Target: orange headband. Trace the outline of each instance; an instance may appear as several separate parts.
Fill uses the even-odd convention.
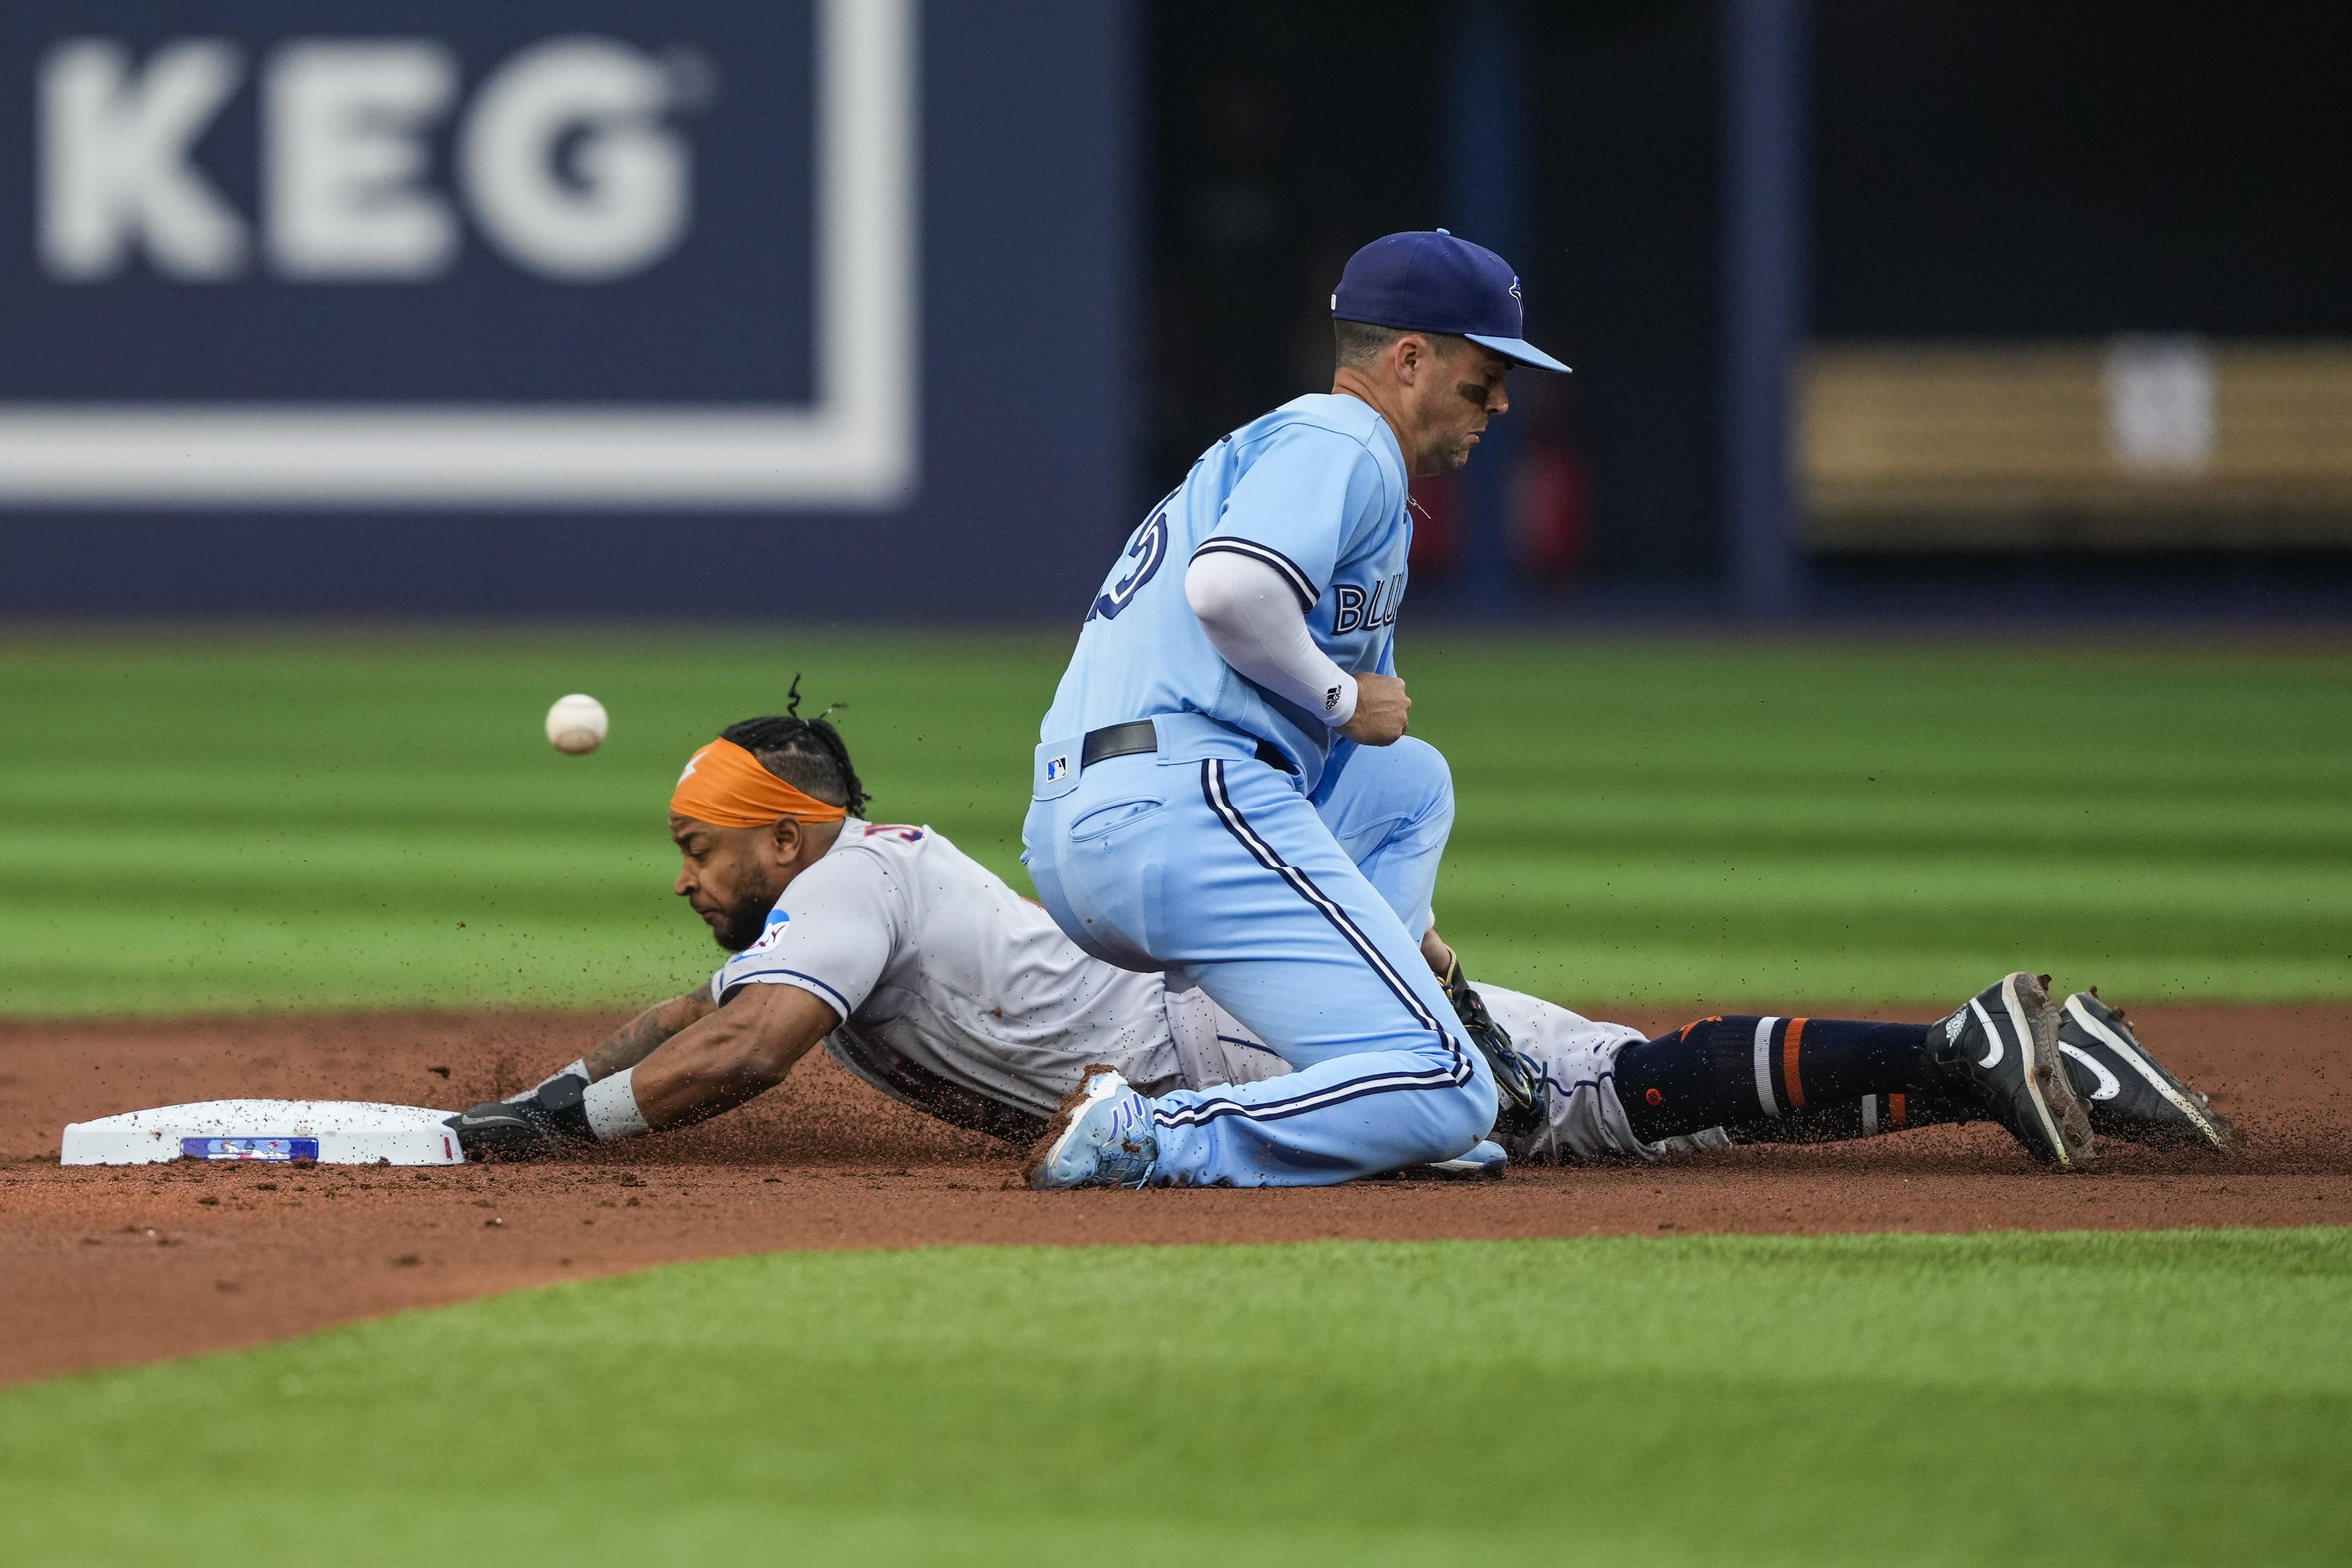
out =
[[[702,822],[730,827],[762,827],[788,816],[810,823],[838,822],[847,817],[846,808],[821,802],[769,772],[749,750],[721,738],[698,751],[687,765],[670,802],[671,812]]]

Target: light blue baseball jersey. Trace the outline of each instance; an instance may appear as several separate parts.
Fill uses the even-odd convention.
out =
[[[1349,673],[1393,673],[1392,630],[1405,585],[1410,538],[1407,479],[1401,449],[1384,419],[1368,405],[1344,394],[1299,397],[1221,439],[1197,460],[1185,479],[1136,531],[1094,602],[1040,735],[1047,742],[1160,713],[1197,711],[1277,745],[1298,764],[1305,789],[1314,790],[1336,735],[1321,717],[1245,679],[1217,654],[1186,600],[1183,577],[1191,560],[1199,553],[1228,550],[1275,567],[1295,593],[1316,645]]]

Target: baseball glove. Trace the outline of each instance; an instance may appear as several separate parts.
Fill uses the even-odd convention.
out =
[[[1442,984],[1472,1043],[1487,1060],[1498,1089],[1498,1110],[1494,1130],[1497,1134],[1519,1136],[1542,1129],[1547,1120],[1544,1083],[1532,1063],[1514,1048],[1509,1033],[1494,1018],[1476,992],[1467,984],[1457,955]]]

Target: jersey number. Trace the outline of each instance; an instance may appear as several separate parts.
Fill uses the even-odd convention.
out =
[[[1158,572],[1167,553],[1169,526],[1166,515],[1167,501],[1163,501],[1142,527],[1125,555],[1139,562],[1135,568],[1097,598],[1086,619],[1115,619]]]

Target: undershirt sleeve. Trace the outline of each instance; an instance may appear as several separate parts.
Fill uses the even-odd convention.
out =
[[[1357,681],[1315,644],[1289,579],[1276,566],[1240,552],[1223,551],[1195,554],[1185,578],[1186,599],[1213,647],[1234,670],[1262,688],[1318,716],[1332,729],[1344,725],[1354,714],[1359,696]]]
[[[1326,590],[1362,519],[1386,514],[1387,482],[1378,461],[1360,441],[1320,426],[1296,423],[1269,437],[1233,489],[1212,534],[1194,548],[1194,560],[1216,553],[1234,553],[1266,564],[1284,579],[1302,616],[1311,613]]]

